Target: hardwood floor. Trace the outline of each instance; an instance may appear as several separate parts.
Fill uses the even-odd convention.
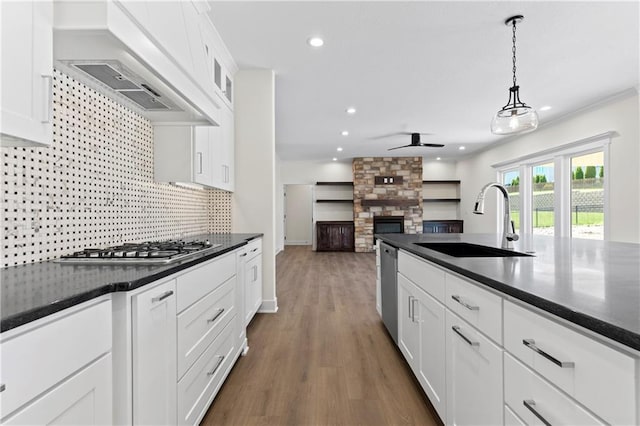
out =
[[[278,314],[257,314],[248,329],[249,353],[239,359],[203,421],[202,425],[316,425],[325,424],[348,425],[384,425],[388,424],[435,425],[439,422],[422,391],[384,327],[375,309],[375,258],[373,254],[313,252],[309,246],[289,246],[277,256],[277,293],[279,308]]]

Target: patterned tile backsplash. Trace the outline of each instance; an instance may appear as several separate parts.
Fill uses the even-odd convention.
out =
[[[210,232],[231,232],[231,194],[225,191],[189,189],[153,182],[153,128],[149,120],[56,70],[54,77],[54,126],[53,145],[48,148],[1,148],[2,162],[2,267],[52,259],[90,246],[99,247],[134,241],[176,238]]]

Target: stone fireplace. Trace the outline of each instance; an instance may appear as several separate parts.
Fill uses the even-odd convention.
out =
[[[422,157],[366,157],[353,159],[355,246],[355,252],[373,252],[374,217],[381,218],[391,218],[392,221],[401,220],[403,233],[422,233],[423,210],[422,201]]]

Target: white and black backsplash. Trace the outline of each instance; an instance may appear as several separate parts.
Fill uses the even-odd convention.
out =
[[[101,247],[134,241],[180,238],[210,232],[231,232],[231,194],[221,190],[194,190],[153,182],[153,128],[149,120],[57,71],[54,75],[54,126],[53,145],[48,148],[2,148],[2,267],[52,259],[89,247]]]

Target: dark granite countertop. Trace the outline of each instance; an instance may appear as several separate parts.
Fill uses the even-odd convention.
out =
[[[419,242],[465,242],[500,248],[500,236],[483,234],[379,234],[377,238],[393,246],[405,250],[499,291],[634,349],[640,351],[640,245],[635,244],[540,236],[526,237],[515,243],[515,250],[522,252],[535,251],[534,257],[480,258],[456,258],[413,244]]]
[[[161,265],[86,265],[55,263],[51,261],[8,267],[0,270],[0,333],[110,292],[129,291],[226,253],[244,245],[251,240],[262,236],[262,234],[205,234],[183,238],[186,240],[207,239],[213,244],[222,244],[222,246],[205,254],[174,263]]]

